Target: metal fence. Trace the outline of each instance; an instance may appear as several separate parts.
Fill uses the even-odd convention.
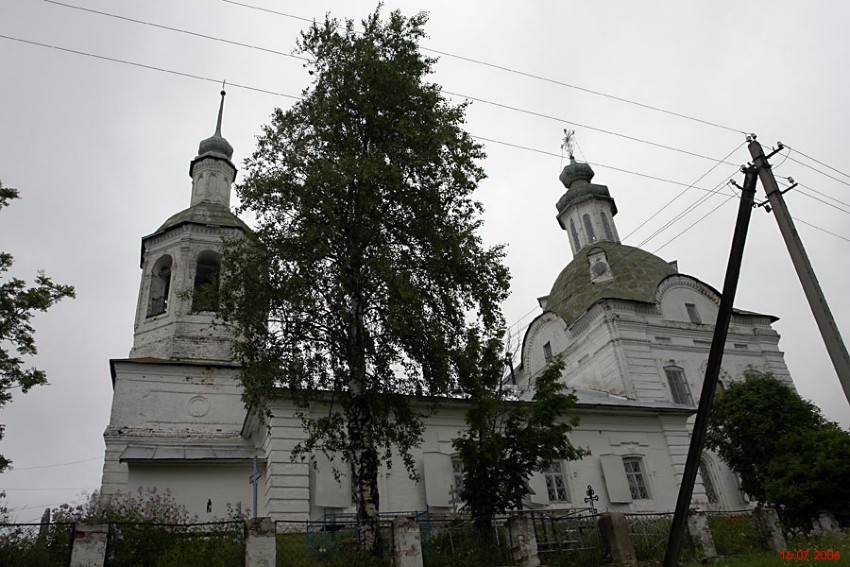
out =
[[[630,537],[639,561],[659,561],[663,559],[666,551],[674,513],[633,513],[625,515],[630,527]],[[695,554],[693,544],[686,530],[679,558],[686,559],[693,559]]]
[[[105,567],[135,567],[141,565],[159,566],[200,565],[207,567],[228,567],[244,564],[246,534],[244,521],[237,520],[205,523],[181,524],[170,524],[139,522],[113,522],[108,524],[107,548]]]
[[[537,539],[538,551],[542,561],[548,565],[600,565],[605,558],[604,546],[598,525],[599,516],[594,509],[568,509],[566,510],[548,510],[544,512],[528,512],[532,520]]]
[[[10,524],[2,523],[0,527],[0,565],[7,567],[31,567],[36,565],[48,567],[59,566],[67,566],[70,561],[74,535],[74,523],[18,523]]]

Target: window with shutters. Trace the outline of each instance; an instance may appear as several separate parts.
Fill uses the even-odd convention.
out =
[[[561,461],[556,461],[544,470],[545,481],[549,500],[552,502],[569,502],[569,495]]]
[[[693,401],[690,390],[683,368],[671,365],[664,368],[667,378],[673,400],[675,403],[693,405]]]
[[[632,499],[647,499],[649,496],[643,473],[640,457],[623,457],[623,464],[630,492]]]

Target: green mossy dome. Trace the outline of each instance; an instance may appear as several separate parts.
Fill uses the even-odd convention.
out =
[[[604,241],[583,247],[557,277],[547,300],[546,310],[554,312],[570,325],[583,315],[593,304],[604,299],[620,299],[650,303],[655,303],[656,289],[664,278],[677,273],[677,269],[662,259],[641,249],[612,242]],[[614,279],[596,283],[592,283],[588,257],[589,253],[599,249],[604,250]]]

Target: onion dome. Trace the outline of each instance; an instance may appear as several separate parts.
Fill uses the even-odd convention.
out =
[[[218,114],[216,129],[213,135],[201,141],[199,145],[198,154],[190,164],[190,177],[195,164],[202,159],[209,158],[217,159],[225,161],[235,170],[236,169],[230,161],[233,153],[233,148],[229,142],[221,135],[221,129],[224,103],[224,99],[226,92],[222,89],[220,106]]]
[[[576,162],[575,158],[571,156],[569,165],[564,168],[560,175],[559,179],[568,191],[559,199],[556,206],[559,216],[570,206],[577,204],[590,199],[600,199],[610,202],[612,210],[612,217],[618,211],[606,185],[599,185],[591,183],[594,172],[589,164],[581,162]]]

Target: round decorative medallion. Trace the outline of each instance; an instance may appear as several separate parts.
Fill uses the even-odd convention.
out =
[[[194,417],[202,417],[206,415],[210,408],[210,402],[203,396],[198,395],[189,399],[187,406],[189,414]]]

